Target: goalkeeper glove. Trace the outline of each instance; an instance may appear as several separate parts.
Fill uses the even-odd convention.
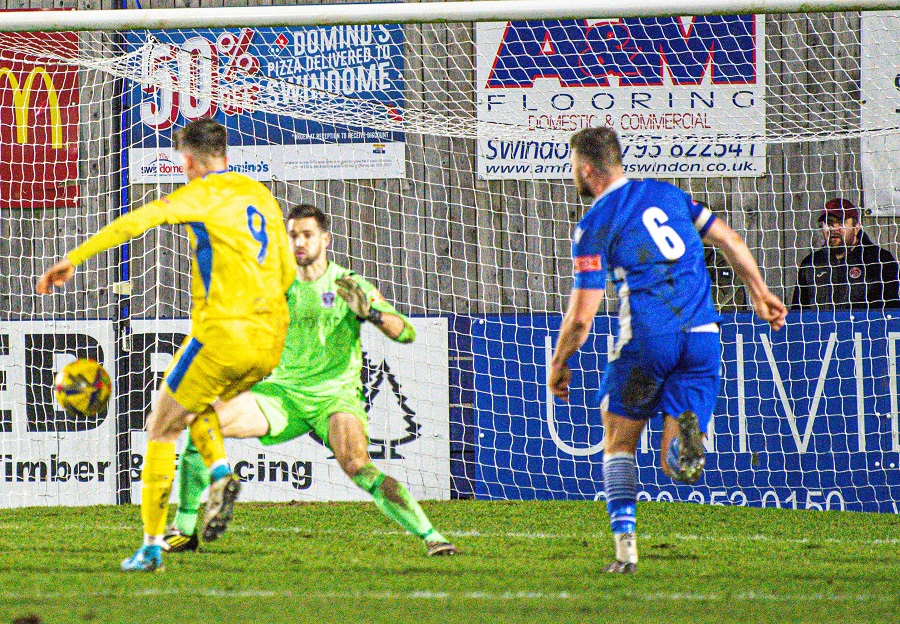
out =
[[[369,321],[376,325],[382,325],[381,312],[372,307],[369,299],[360,286],[350,275],[335,280],[339,286],[338,291],[338,295],[342,297],[360,321]]]

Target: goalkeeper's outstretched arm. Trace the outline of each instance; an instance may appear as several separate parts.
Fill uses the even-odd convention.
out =
[[[377,289],[359,276],[351,273],[336,280],[338,287],[338,295],[344,299],[350,308],[361,321],[368,321],[377,327],[387,337],[397,342],[404,343],[409,343],[414,341],[416,335],[415,330],[407,317],[401,314],[381,296]]]
[[[749,290],[756,314],[762,319],[768,322],[772,328],[777,331],[784,326],[787,310],[783,302],[769,290],[749,249],[742,239],[736,232],[720,219],[716,219],[706,233],[703,240],[721,249],[729,263],[739,277]]]

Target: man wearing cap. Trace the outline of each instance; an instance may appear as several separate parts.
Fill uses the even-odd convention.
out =
[[[858,209],[849,201],[841,197],[829,200],[818,220],[822,225],[825,246],[809,254],[800,264],[797,285],[793,294],[792,309],[813,309],[823,307],[839,308],[846,307],[900,307],[900,269],[893,255],[874,244],[861,228]]]

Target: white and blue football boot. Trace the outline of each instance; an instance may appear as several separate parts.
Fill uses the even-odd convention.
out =
[[[149,572],[160,572],[164,571],[161,549],[160,545],[144,545],[136,551],[134,555],[122,561],[121,566],[122,570],[128,572],[132,571]]]

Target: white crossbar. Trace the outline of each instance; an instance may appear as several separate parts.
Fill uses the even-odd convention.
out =
[[[148,29],[301,26],[327,26],[345,24],[410,23],[440,23],[547,19],[614,18],[653,16],[850,11],[900,9],[900,0],[703,0],[567,0],[563,3],[544,0],[479,0],[470,2],[352,4],[303,6],[111,10],[95,11],[29,11],[4,13],[0,31],[107,31]]]

